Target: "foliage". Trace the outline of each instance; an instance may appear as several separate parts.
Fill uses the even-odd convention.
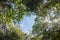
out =
[[[60,7],[60,1],[58,0],[47,0],[46,2],[43,0],[29,0],[31,1],[27,1],[26,4],[24,3],[28,10],[34,11],[36,13],[37,17],[35,21],[35,25],[34,23],[33,28],[32,35],[36,36],[31,39],[34,40],[40,40],[39,36],[40,37],[42,34],[41,40],[60,40],[59,37],[60,39],[59,33],[60,27],[60,23],[59,25],[60,21],[59,23],[60,19],[60,9],[59,11]]]
[[[54,7],[56,7],[59,10],[59,7],[60,7],[60,1],[59,0],[46,0],[46,2],[44,0],[5,0],[6,1],[3,0],[0,2],[1,4],[0,4],[0,10],[1,12],[0,13],[1,16],[0,16],[1,18],[0,19],[2,19],[2,21],[0,20],[1,22],[0,23],[2,23],[5,20],[8,23],[12,22],[12,20],[20,21],[22,17],[23,18],[23,15],[25,14],[25,12],[29,12],[29,11],[32,11],[36,13],[36,15],[45,17],[48,14],[48,11]],[[53,3],[53,2],[55,2]],[[3,18],[3,19],[2,18]],[[14,21],[15,22],[15,21]]]
[[[10,30],[7,30],[7,28],[6,24],[11,25],[13,25],[12,22],[16,23],[16,21],[19,22],[23,17],[26,11],[27,13],[30,12],[35,12],[37,16],[36,21],[35,19],[35,23],[33,27],[33,32],[32,30],[33,33],[32,34],[36,36],[30,39],[33,40],[60,40],[59,32],[60,34],[59,30],[60,31],[59,27],[60,29],[59,25],[60,27],[60,21],[59,23],[60,19],[60,1],[58,0],[44,0],[46,1],[42,0],[0,0],[0,24],[2,25],[2,29],[0,29],[0,40],[22,40],[22,36],[24,36],[24,33],[19,30],[19,28],[15,28],[13,27],[11,28],[9,27]],[[39,36],[43,35],[42,36],[42,37]],[[6,34],[6,32],[7,32],[7,33]],[[20,34],[21,34],[21,35],[20,36]]]
[[[0,32],[0,40],[23,40],[26,34],[21,31],[18,27],[10,27],[5,30],[7,31],[4,31],[1,27]]]
[[[1,22],[0,23],[7,22],[5,23],[10,23],[14,20],[20,21],[22,18],[25,11],[25,10],[22,4],[18,4],[22,2],[21,1],[15,0],[4,0],[6,1],[2,0],[0,2],[0,16],[1,14],[0,19]]]
[[[59,16],[60,14],[56,11],[53,10],[51,11],[50,12],[44,19],[44,17],[40,17],[38,16],[35,20],[35,24],[33,25],[33,29],[32,34],[35,35],[36,35],[36,37],[41,37],[39,36],[43,35],[41,38],[42,40],[60,40],[60,35],[59,37],[60,31],[60,17]],[[51,12],[53,11],[53,13]],[[51,15],[52,13],[53,15]],[[56,14],[54,14],[54,13],[55,13]],[[40,39],[40,38],[39,38],[39,39]]]
[[[58,10],[60,6],[60,1],[58,0],[44,0],[46,1],[42,0],[23,0],[24,5],[28,8],[26,9],[29,10],[33,11],[39,16],[44,16],[42,17],[46,16],[49,10],[50,9],[54,7],[56,7]]]

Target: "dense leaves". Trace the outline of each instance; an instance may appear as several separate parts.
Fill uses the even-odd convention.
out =
[[[5,32],[1,27],[0,30],[0,40],[23,40],[26,34],[21,31],[18,27],[10,27],[6,28]]]
[[[60,22],[59,21],[60,21],[60,0],[0,0],[0,24],[1,26],[0,26],[0,40],[30,40],[31,39],[31,40],[60,40],[59,32],[60,33]],[[25,36],[25,34],[22,31],[21,32],[19,28],[15,27],[12,25],[17,22],[16,21],[19,22],[23,18],[24,15],[29,12],[35,12],[37,16],[36,20],[35,20],[35,24],[33,25],[32,35],[28,36],[24,38],[23,36]],[[34,35],[32,38],[31,36]],[[10,25],[10,26],[7,26]],[[11,28],[10,27],[11,26]],[[9,27],[9,28],[8,28]]]

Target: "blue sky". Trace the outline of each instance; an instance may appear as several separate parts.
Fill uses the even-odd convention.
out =
[[[34,20],[36,17],[36,15],[33,15],[29,16],[24,16],[24,17],[21,22],[20,25],[21,30],[26,33],[29,34],[32,29],[32,27],[35,21]]]

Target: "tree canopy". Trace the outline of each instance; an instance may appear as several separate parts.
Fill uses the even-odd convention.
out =
[[[0,39],[3,40],[24,40],[26,40],[25,39],[26,38],[29,38],[28,39],[26,39],[27,40],[29,40],[29,39],[30,38],[30,39],[33,40],[60,40],[60,35],[59,37],[60,29],[60,0],[0,0],[0,26],[1,24],[0,29]],[[13,23],[16,23],[16,20],[18,22],[22,20],[20,19],[22,19],[24,15],[27,15],[25,14],[29,12],[34,12],[37,16],[35,20],[35,24],[33,26],[32,35],[34,35],[34,37],[31,37],[33,38],[27,37],[24,38],[24,39],[23,38],[24,35],[25,37],[25,35],[22,31],[21,32],[19,28],[13,26]],[[6,28],[10,27],[9,28],[9,29]],[[7,31],[7,35],[6,33]],[[15,26],[16,26],[16,25],[15,24]]]

